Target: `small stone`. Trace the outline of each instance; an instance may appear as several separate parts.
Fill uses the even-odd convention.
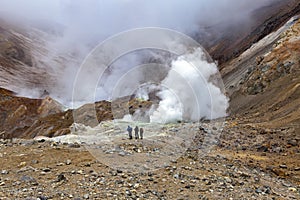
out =
[[[51,147],[57,147],[58,145],[58,143],[56,142],[52,142]]]
[[[32,184],[30,185],[36,186],[39,184],[35,181],[34,181],[30,183]]]
[[[37,182],[33,177],[25,175],[23,175],[20,179],[21,181],[26,182],[33,184],[37,183]]]
[[[43,200],[47,200],[49,199],[45,196],[38,196],[38,199]]]
[[[277,147],[272,150],[277,153],[278,153],[282,152],[282,148],[281,147]]]
[[[49,168],[45,168],[41,170],[45,172],[50,172],[52,170]]]
[[[175,174],[173,177],[176,179],[179,179],[179,174]]]
[[[288,190],[292,192],[297,192],[297,189],[292,187],[288,188]]]
[[[66,162],[66,165],[70,165],[71,164],[71,160],[68,159]]]
[[[263,145],[259,145],[257,148],[257,151],[260,152],[267,152],[268,151],[268,147]]]
[[[4,186],[5,184],[5,182],[0,182],[0,186]]]
[[[280,165],[279,167],[283,169],[287,169],[288,167],[285,165]]]
[[[298,145],[297,140],[293,139],[294,140],[290,140],[289,139],[288,144],[292,146],[297,146]]]
[[[151,182],[155,180],[151,177],[150,178],[149,176],[148,181],[152,181]]]
[[[63,163],[57,163],[56,166],[63,166],[65,164]]]
[[[113,176],[117,176],[117,172],[115,171],[110,171],[110,174]]]
[[[225,181],[228,183],[231,183],[232,181],[229,177],[225,177]]]
[[[127,194],[125,195],[131,196],[133,194],[128,190],[127,189],[125,193]]]
[[[83,198],[85,199],[89,199],[89,194],[84,194]]]
[[[284,182],[281,184],[285,187],[291,187],[292,185],[290,183]]]
[[[43,171],[39,174],[44,175],[48,174],[47,173]]]
[[[268,186],[264,186],[263,191],[265,194],[270,194],[271,192],[271,188]]]
[[[24,167],[28,164],[26,162],[22,162],[17,166],[20,168]]]
[[[127,154],[124,152],[120,152],[118,155],[123,157],[124,156]]]
[[[91,167],[91,163],[85,163],[84,166],[87,167]]]
[[[276,174],[278,176],[284,176],[287,174],[284,172],[285,171],[277,168],[273,168],[275,169],[272,169],[272,172]]]
[[[8,174],[10,173],[6,170],[3,170],[2,169],[1,174]]]
[[[73,148],[80,148],[80,144],[76,143],[72,143],[68,145],[68,147]]]
[[[259,188],[254,191],[259,194],[262,193],[262,190]]]
[[[57,177],[57,180],[55,181],[59,182],[65,180],[66,180],[66,178],[63,174],[59,174]]]
[[[32,160],[31,163],[33,164],[35,164],[40,163],[36,160]]]

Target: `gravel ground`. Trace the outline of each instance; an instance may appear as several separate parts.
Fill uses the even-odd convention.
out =
[[[283,140],[279,139],[280,131],[259,128],[254,126],[244,125],[235,126],[236,122],[232,119],[227,121],[224,129],[218,140],[218,144],[213,147],[210,152],[203,153],[202,149],[190,148],[180,156],[177,160],[171,159],[169,163],[160,168],[154,170],[135,172],[130,172],[111,168],[100,162],[87,151],[84,145],[76,143],[64,143],[51,141],[19,140],[21,139],[7,140],[0,140],[0,156],[1,160],[0,171],[0,199],[115,199],[253,199],[300,199],[300,161],[298,141],[290,141],[289,136],[293,137],[293,131],[284,130],[287,137]],[[270,133],[265,132],[272,132],[273,138],[272,142],[277,141],[277,146],[268,146],[263,142],[268,139]],[[202,133],[207,130],[200,126],[193,143],[197,143]],[[139,141],[123,139],[125,144],[140,145]]]

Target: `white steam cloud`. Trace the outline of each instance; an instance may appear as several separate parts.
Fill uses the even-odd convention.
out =
[[[160,102],[158,107],[150,117],[150,121],[160,123],[162,122],[167,123],[180,120],[197,121],[201,119],[213,119],[226,116],[226,111],[228,107],[228,100],[220,89],[221,85],[217,86],[210,81],[211,77],[217,74],[218,70],[215,63],[208,63],[205,58],[205,54],[200,47],[192,53],[181,56],[176,60],[172,62],[172,67],[167,77],[161,82],[165,89],[158,93],[162,100]]]

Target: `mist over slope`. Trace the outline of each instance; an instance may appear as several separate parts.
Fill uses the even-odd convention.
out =
[[[207,0],[195,1],[197,0],[180,1],[166,1],[162,2],[157,0],[149,2],[144,2],[132,0],[120,1],[98,1],[94,0],[82,1],[26,1],[15,0],[3,2],[1,9],[1,18],[15,23],[20,26],[34,28],[47,33],[42,40],[45,41],[46,49],[50,50],[41,57],[37,58],[46,63],[54,61],[51,65],[52,70],[58,70],[59,72],[53,73],[54,79],[53,84],[47,83],[44,84],[51,96],[69,106],[72,98],[72,92],[74,80],[80,64],[90,51],[95,46],[109,37],[122,31],[135,28],[139,28],[152,26],[172,29],[182,32],[191,36],[199,35],[199,32],[204,31],[203,27],[212,26],[228,27],[233,24],[238,23],[243,23],[247,24],[251,22],[251,12],[256,9],[269,4],[270,0],[241,1],[225,0],[218,1],[218,5]],[[112,91],[110,89],[117,80],[135,66],[140,64],[152,58],[159,59],[161,63],[170,67],[171,60],[160,53],[150,54],[137,54],[133,56],[125,58],[111,66],[107,66],[111,70],[107,74],[106,82],[98,87],[95,100],[110,99]],[[30,96],[37,97],[37,92],[32,92],[32,90],[44,91],[44,88],[35,88],[40,86],[33,85],[32,87],[24,88],[18,92],[24,96]],[[88,84],[91,74],[87,74],[84,76],[86,80],[82,80],[82,88],[87,93],[93,94],[95,91],[89,91],[90,87]],[[70,56],[58,62],[56,58]],[[135,77],[142,77],[146,74],[136,74]],[[81,104],[89,102],[88,99],[82,102]],[[219,34],[216,38],[222,37],[222,33]],[[197,88],[197,92],[201,92],[201,88]],[[166,78],[162,77],[161,81]]]
[[[45,45],[47,49],[53,49],[47,55],[49,60],[54,60],[59,55],[72,54],[79,61],[78,63],[67,60],[62,63],[54,63],[54,65],[64,65],[63,73],[55,74],[56,81],[56,87],[48,89],[53,96],[66,102],[70,99],[73,80],[80,63],[92,48],[102,41],[113,35],[125,30],[150,26],[174,29],[190,35],[193,35],[199,31],[201,26],[208,26],[220,23],[224,25],[238,21],[242,21],[246,23],[250,20],[249,16],[251,11],[257,8],[268,4],[271,0],[241,1],[220,0],[217,5],[208,0],[168,1],[138,1],[134,0],[118,1],[98,1],[94,0],[82,1],[63,1],[59,0],[49,1],[42,1],[32,0],[28,1],[12,0],[1,3],[0,14],[1,18],[17,23],[20,26],[34,27],[54,35]],[[131,61],[126,61],[126,65],[131,65]],[[42,39],[47,41],[47,37]],[[86,80],[82,80],[83,85]],[[26,95],[25,91],[22,95]]]

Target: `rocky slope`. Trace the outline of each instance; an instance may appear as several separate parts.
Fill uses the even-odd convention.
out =
[[[292,17],[300,13],[300,5],[299,1],[295,0],[277,1],[275,0],[268,6],[253,11],[251,16],[252,20],[245,24],[234,23],[230,26],[226,26],[223,28],[222,24],[217,24],[219,25],[204,28],[209,34],[203,36],[199,36],[199,40],[213,57],[213,59],[217,60],[221,66],[219,67],[222,68],[228,65],[227,62],[232,59],[237,57],[250,47],[252,44],[256,43],[269,34],[275,30],[279,29],[282,26]],[[217,37],[221,33],[223,37]]]
[[[105,101],[96,102],[95,104],[87,104],[75,110],[70,109],[65,111],[64,106],[48,96],[43,99],[33,99],[15,96],[13,92],[4,89],[0,89],[0,108],[1,112],[0,119],[0,129],[1,133],[0,138],[33,138],[37,136],[44,136],[51,137],[63,135],[70,133],[70,127],[74,122],[79,121],[85,125],[96,126],[100,121],[111,120],[115,117],[121,118],[127,114],[134,114],[136,110],[150,109],[152,103],[148,101],[141,101],[136,99],[132,99],[128,102],[121,99],[117,102],[117,100],[112,106],[111,102]],[[96,123],[91,122],[92,115],[95,110]],[[114,109],[119,112],[111,113]],[[74,120],[74,115],[76,116],[76,120]],[[113,107],[117,106],[117,108],[112,108]]]
[[[300,120],[299,103],[300,98],[299,91],[299,77],[300,67],[299,58],[300,46],[299,39],[300,21],[297,16],[286,25],[290,28],[280,30],[259,43],[255,45],[239,57],[231,62],[233,67],[232,71],[228,71],[224,78],[227,82],[228,92],[232,94],[231,108],[231,112],[237,114],[250,122],[264,125],[270,127],[283,127],[287,126],[295,129],[295,133],[299,133],[299,124]]]
[[[98,161],[84,148],[77,145],[66,145],[49,142],[19,141],[1,143],[0,155],[3,162],[1,166],[0,191],[0,199],[109,199],[235,199],[299,199],[299,180],[292,183],[288,177],[279,177],[272,172],[262,169],[261,165],[268,163],[268,168],[273,168],[276,173],[283,174],[287,171],[291,171],[291,177],[299,177],[299,168],[294,168],[291,164],[280,161],[285,155],[267,152],[263,153],[243,150],[232,151],[221,148],[217,148],[207,155],[199,158],[192,152],[188,152],[179,159],[160,169],[146,173],[132,173],[119,170],[113,170]]]

